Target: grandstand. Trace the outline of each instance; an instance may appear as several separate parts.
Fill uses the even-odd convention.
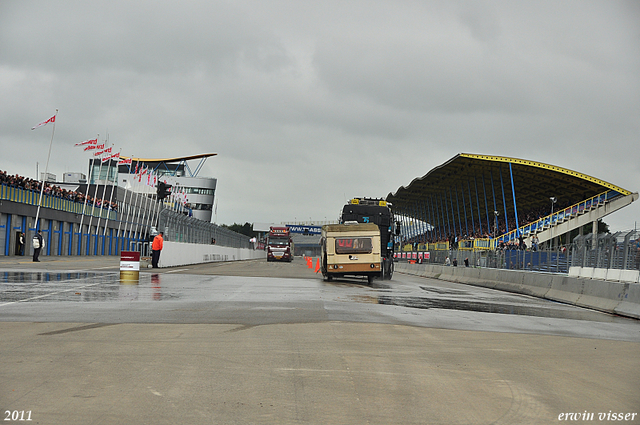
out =
[[[130,185],[126,188],[115,185],[111,176],[115,176],[116,161],[111,161],[108,167],[91,167],[90,182],[72,185],[75,189],[66,189],[55,183],[37,181],[0,170],[0,256],[30,255],[32,251],[32,237],[36,230],[42,230],[45,243],[42,256],[116,255],[125,250],[136,250],[148,255],[148,242],[156,231],[164,230],[166,240],[199,244],[210,244],[215,240],[218,246],[238,248],[252,248],[246,237],[211,223],[186,214],[170,202],[156,202],[154,188],[147,189],[142,185]],[[180,163],[194,157],[182,157],[177,159],[158,160],[162,165],[173,162],[179,162],[174,169],[165,169],[161,175],[180,185],[192,202],[207,202],[212,205],[215,178],[184,177],[185,165]],[[128,167],[124,167],[123,177],[131,178]],[[26,236],[23,247],[18,244],[23,232]],[[147,165],[160,166],[146,159]],[[211,189],[204,193],[202,187],[206,185]],[[204,154],[196,157],[208,157],[214,154]]]
[[[403,222],[403,227],[412,229],[412,236],[404,240],[405,247],[423,246],[428,251],[430,247],[448,250],[455,247],[471,249],[494,249],[499,246],[514,244],[531,246],[535,236],[537,244],[542,244],[589,224],[596,230],[598,220],[638,200],[638,194],[585,174],[557,166],[516,158],[461,153],[386,197],[394,212]],[[423,229],[415,229],[415,223],[419,223]]]

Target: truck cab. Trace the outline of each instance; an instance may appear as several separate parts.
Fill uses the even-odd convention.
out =
[[[294,254],[294,249],[289,227],[277,227],[271,226],[268,234],[266,243],[267,261],[285,261],[292,262]]]
[[[382,260],[382,279],[391,279],[394,271],[394,239],[399,233],[398,223],[395,222],[393,214],[391,210],[391,204],[380,198],[354,198],[343,207],[340,219],[341,223],[355,221],[359,223],[371,223],[378,226],[380,233],[380,242],[379,249]]]

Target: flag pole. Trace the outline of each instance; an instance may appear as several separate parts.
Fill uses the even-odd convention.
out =
[[[48,166],[51,152],[55,129],[55,118],[53,121],[52,135],[51,137],[50,144],[48,154],[44,175],[42,179],[41,188],[37,211],[35,221],[35,231],[37,232],[39,228],[39,215],[41,207],[42,200],[44,188],[48,171]],[[58,110],[57,108],[54,117],[57,116]]]
[[[153,219],[155,215],[155,209],[157,202],[155,202],[154,195],[155,194],[154,190],[156,186],[155,182],[157,179],[157,175],[154,170],[153,174],[153,178],[151,181],[151,185],[152,190],[150,198],[149,212],[146,225],[147,231],[147,235],[151,234],[150,233],[150,228],[152,225]]]
[[[147,171],[147,182],[143,184],[143,188],[142,190],[143,194],[143,198],[140,207],[140,213],[138,216],[138,220],[136,223],[135,234],[144,234],[145,229],[144,228],[144,224],[146,217],[147,208],[148,200],[149,199],[146,193],[148,187],[149,177],[149,171]],[[137,231],[140,226],[140,232]],[[137,238],[140,240],[140,236]]]
[[[123,219],[126,219],[128,214],[129,210],[128,206],[126,204],[126,200],[128,189],[124,185],[124,193],[123,200],[120,207],[118,212],[120,217],[118,227],[118,231],[117,235],[120,236],[120,232]],[[131,171],[133,163],[133,158],[130,158],[131,162],[129,164],[129,169],[127,177],[127,182],[130,182],[131,176]],[[124,235],[126,231],[126,221],[125,224],[125,228],[121,237],[124,242]],[[126,214],[124,213],[126,209]],[[132,184],[131,187],[132,189]]]
[[[80,225],[79,230],[78,253],[79,256],[81,253],[81,248],[83,236],[83,223],[85,215],[87,200],[88,195],[91,182],[91,173],[93,162],[91,158],[88,166],[87,181],[87,186],[85,194],[82,213]],[[96,144],[98,143],[99,135],[98,133],[96,139]]]
[[[87,236],[88,236],[87,241],[87,247],[86,252],[89,256],[91,249],[90,251],[91,245],[91,228],[95,210],[96,196],[97,198],[99,187],[99,180],[101,176],[102,166],[102,158],[103,152],[99,155],[94,154],[93,168],[95,168],[95,157],[98,156],[100,161],[100,166],[98,175],[98,179],[96,181],[96,186],[92,203],[91,213],[89,222]],[[106,146],[106,138],[105,143],[103,146]],[[97,236],[97,228],[96,230],[96,238]],[[96,253],[93,254],[96,255]]]
[[[131,221],[128,221],[125,225],[124,233],[128,235],[129,243],[131,238],[131,225],[134,219],[135,209],[137,202],[137,195],[135,192],[134,186],[136,182],[136,178],[138,174],[138,167],[140,164],[139,158],[136,162],[136,169],[133,180],[131,186],[131,195],[129,203],[127,218]],[[134,193],[136,196],[136,201],[133,200]],[[130,244],[127,248],[127,250],[130,250]]]
[[[109,202],[108,209],[108,211],[111,209],[111,204],[112,202],[114,189],[116,185],[116,182],[118,174],[118,168],[119,168],[118,164],[120,157],[121,152],[121,148],[118,153],[118,156],[116,162],[116,171],[112,184]],[[108,212],[106,220],[105,224],[104,229],[103,237],[106,236],[106,231],[109,219],[109,212]],[[110,165],[112,160],[110,158],[109,162],[109,166]],[[109,172],[110,170],[110,166],[109,167]]]
[[[99,231],[100,221],[104,212],[104,198],[106,193],[106,189],[109,179],[109,174],[111,166],[111,162],[109,158],[107,162],[106,180],[103,189],[102,196],[100,200],[101,204],[100,205],[98,220],[96,230],[96,239],[98,239],[98,235]],[[107,153],[107,158],[111,157],[111,150]],[[101,158],[101,168],[104,163],[104,158]],[[112,143],[109,149],[112,149],[114,145]],[[109,138],[108,133],[107,134],[107,143]],[[106,224],[106,217],[105,222]],[[108,216],[108,210],[107,213]],[[97,255],[97,253],[94,254]],[[103,239],[104,241],[104,236]]]
[[[129,225],[129,237],[131,240],[131,233],[133,230],[133,223],[139,216],[139,210],[137,209],[140,196],[140,194],[136,192],[135,191],[136,198],[133,205],[133,209],[132,214],[131,221]],[[135,184],[135,180],[134,178],[134,182]],[[140,180],[139,183],[141,183]],[[129,249],[131,249],[130,246]]]

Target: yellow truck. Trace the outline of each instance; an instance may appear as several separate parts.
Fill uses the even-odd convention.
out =
[[[345,276],[351,276],[366,277],[369,283],[372,283],[374,278],[383,276],[381,252],[380,229],[376,224],[370,223],[346,222],[342,224],[323,225],[320,243],[322,248],[321,261],[321,271],[324,278],[329,281]]]

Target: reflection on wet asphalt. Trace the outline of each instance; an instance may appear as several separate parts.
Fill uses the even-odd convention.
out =
[[[0,321],[65,321],[83,323],[222,323],[255,326],[276,323],[301,323],[327,321],[370,322],[471,330],[542,333],[640,341],[640,324],[634,320],[537,298],[489,289],[400,275],[392,281],[376,281],[370,286],[359,280],[342,279],[326,282],[319,277],[299,278],[181,274],[172,272],[140,273],[138,282],[121,281],[119,272],[66,272],[0,271]]]
[[[617,317],[584,309],[558,309],[549,307],[521,305],[510,303],[482,302],[478,301],[445,299],[422,297],[404,297],[378,296],[378,303],[412,308],[429,309],[441,309],[470,311],[499,314],[532,316],[578,320],[585,320],[607,322],[615,322]]]
[[[138,282],[134,284],[130,282],[121,282],[119,273],[77,272],[35,272],[5,271],[0,273],[0,304],[4,304],[27,301],[32,302],[57,302],[61,301],[82,302],[133,301],[144,301],[149,300],[158,301],[177,297],[177,294],[168,291],[162,292],[160,285],[160,278],[158,274],[141,274]]]

